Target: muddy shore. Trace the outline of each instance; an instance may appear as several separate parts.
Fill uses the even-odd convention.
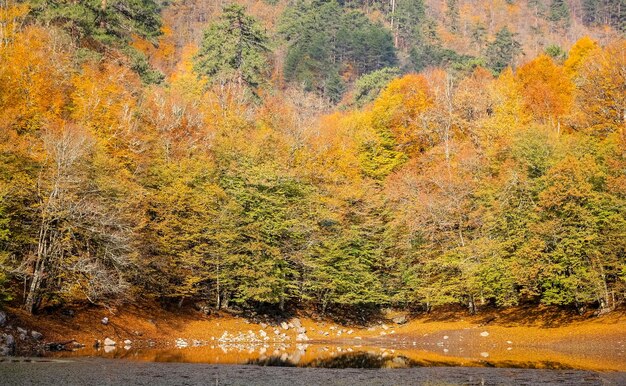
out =
[[[50,361],[14,359],[18,362],[8,361],[0,362],[0,378],[3,385],[49,384],[54,385],[162,385],[298,385],[405,385],[409,384],[426,385],[456,384],[469,385],[626,385],[626,372],[597,372],[574,370],[550,370],[487,368],[439,367],[400,369],[333,369],[247,366],[235,365],[214,365],[179,363],[158,363],[134,362],[93,358],[83,358],[68,361],[54,360]]]

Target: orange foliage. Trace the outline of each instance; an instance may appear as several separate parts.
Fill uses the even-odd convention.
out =
[[[572,75],[576,75],[579,71],[582,64],[585,60],[594,50],[598,49],[598,46],[596,42],[587,36],[584,36],[575,43],[572,47],[569,52],[568,57],[564,64],[564,66],[567,72]]]
[[[577,106],[581,113],[581,123],[592,132],[599,135],[605,135],[612,132],[619,131],[623,135],[626,122],[626,71],[626,40],[621,39],[601,50],[595,50],[581,66],[579,91],[577,97]]]
[[[570,78],[568,77],[563,68],[555,64],[551,58],[545,55],[541,55],[534,60],[519,68],[517,73],[517,77],[526,108],[531,112],[536,119],[550,124],[554,127],[560,128],[561,119],[570,112],[573,101],[574,86]]]
[[[73,91],[71,95],[72,103],[72,112],[71,116],[75,121],[93,129],[99,137],[118,137],[122,131],[132,129],[132,115],[137,103],[135,97],[140,86],[140,82],[136,74],[126,68],[107,63],[100,66],[93,64],[83,66],[82,71],[72,77]]]
[[[56,48],[52,41],[58,38],[51,35],[49,31],[36,27],[30,27],[25,29],[13,44],[0,48],[0,85],[0,127],[7,124],[11,124],[15,127],[24,130],[37,130],[46,122],[61,116],[66,105],[68,90],[67,74],[71,72],[70,54]]]
[[[421,130],[423,123],[423,113],[434,104],[432,91],[427,80],[423,75],[410,74],[400,78],[393,80],[374,102],[372,110],[372,125],[379,130],[390,130],[393,136],[400,147],[409,151],[421,149],[425,144],[420,140]]]

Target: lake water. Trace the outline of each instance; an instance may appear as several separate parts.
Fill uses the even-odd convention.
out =
[[[357,344],[348,341],[288,344],[284,343],[276,344],[217,344],[213,342],[188,341],[189,347],[176,347],[173,342],[171,346],[158,348],[106,347],[97,349],[88,347],[71,352],[49,353],[52,358],[96,357],[147,362],[163,362],[225,364],[320,368],[401,368],[454,366],[467,367],[554,369],[574,369],[600,371],[626,371],[626,357],[624,345],[617,342],[611,347],[599,347],[570,345],[562,347],[545,347],[517,345],[513,342],[505,342],[486,346],[477,342],[449,343],[447,338],[439,342],[421,342],[398,344],[391,347],[370,342],[366,344]]]
[[[428,337],[414,342],[400,339],[390,346],[388,341],[365,340],[361,341],[331,341],[290,344],[283,343],[275,344],[219,343],[215,341],[178,341],[180,346],[188,343],[189,347],[179,347],[173,342],[157,348],[107,347],[97,349],[88,347],[71,352],[50,353],[45,358],[7,358],[0,360],[0,385],[30,384],[97,385],[245,385],[426,385],[626,385],[626,365],[623,347],[620,340],[605,345],[587,345],[573,344],[545,346],[493,341],[485,343],[486,339],[458,339],[445,335],[433,340]]]

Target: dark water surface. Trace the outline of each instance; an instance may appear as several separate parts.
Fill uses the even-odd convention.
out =
[[[255,366],[143,362],[94,358],[79,358],[75,359],[51,359],[28,362],[22,361],[14,362],[6,361],[0,363],[0,384],[5,385],[226,385],[431,385],[626,385],[626,373],[614,372],[596,372],[576,370],[515,369],[501,368],[443,367],[421,367],[397,369],[341,369]]]
[[[45,358],[22,358],[0,359],[0,385],[26,385],[30,384],[63,385],[159,385],[163,384],[190,385],[200,384],[217,385],[480,385],[626,385],[626,364],[622,355],[621,341],[609,347],[581,347],[572,351],[570,344],[561,350],[556,347],[542,347],[507,344],[486,346],[470,343],[462,345],[437,342],[386,347],[376,342],[320,342],[312,344],[245,344],[222,344],[215,342],[188,341],[186,348],[171,342],[170,347],[137,349],[129,347],[86,348],[72,352],[51,353]]]

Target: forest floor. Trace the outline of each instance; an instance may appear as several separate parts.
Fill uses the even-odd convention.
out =
[[[283,319],[274,319],[261,315],[246,318],[242,316],[225,312],[208,316],[192,309],[185,309],[168,311],[158,307],[144,308],[126,306],[117,310],[111,310],[95,307],[51,312],[32,316],[17,308],[6,308],[9,318],[3,332],[10,332],[19,326],[30,331],[35,330],[43,334],[43,342],[57,342],[74,340],[85,345],[86,349],[78,356],[91,355],[95,341],[110,338],[122,345],[124,340],[131,340],[133,349],[150,348],[134,359],[154,361],[177,348],[177,341],[183,340],[189,344],[189,350],[177,350],[176,361],[201,362],[209,356],[216,357],[212,350],[225,343],[240,344],[251,333],[261,340],[260,331],[268,337],[264,343],[285,345],[306,343],[324,348],[357,347],[385,350],[423,364],[466,366],[522,367],[626,371],[626,311],[615,311],[601,316],[579,315],[570,312],[534,307],[489,310],[473,315],[457,310],[410,315],[396,311],[388,311],[366,326],[338,324],[331,319],[298,315]],[[241,355],[221,350],[217,363],[242,363]],[[33,347],[24,344],[21,350],[18,340],[18,355],[32,355]],[[306,329],[307,342],[298,341],[299,330]],[[293,325],[285,329],[280,323],[289,323]],[[110,319],[106,325],[101,322],[104,317]],[[230,337],[223,340],[224,332]]]

